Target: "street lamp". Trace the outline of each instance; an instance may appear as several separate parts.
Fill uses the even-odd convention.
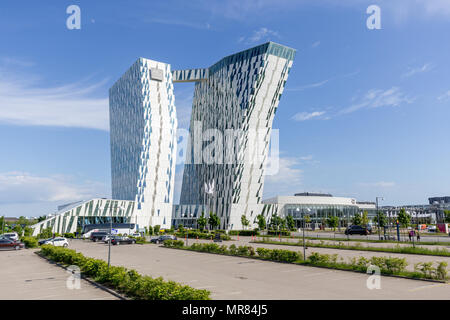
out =
[[[304,212],[302,216],[303,224],[302,228],[303,230],[303,249],[304,257],[304,261],[306,261],[306,255],[305,238],[305,225],[306,225],[305,221]],[[301,210],[297,207],[296,209],[297,213]]]
[[[378,201],[379,199],[384,201],[384,198],[382,197],[376,197],[376,208],[378,220],[378,230],[379,240],[381,240],[380,227],[380,213],[378,209]]]

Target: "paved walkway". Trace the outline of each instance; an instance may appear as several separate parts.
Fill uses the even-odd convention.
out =
[[[70,274],[62,268],[50,263],[35,254],[33,249],[24,249],[17,251],[0,251],[0,300],[77,300],[81,299],[92,300],[102,300],[117,299],[116,297],[94,286],[85,280],[81,280],[80,285],[80,289],[68,289],[66,282]]]
[[[118,265],[133,269],[142,274],[158,277],[183,283],[199,289],[207,289],[211,291],[213,299],[365,299],[450,299],[450,285],[446,284],[381,276],[381,289],[368,289],[366,284],[369,275],[364,274],[320,268],[278,263],[265,261],[164,248],[158,245],[145,244],[143,245],[125,245],[112,247],[111,260],[112,265]],[[107,244],[77,240],[71,240],[71,248],[81,252],[87,256],[103,259],[107,259]]]

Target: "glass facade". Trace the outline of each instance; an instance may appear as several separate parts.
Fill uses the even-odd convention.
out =
[[[350,221],[355,214],[359,213],[359,207],[357,206],[350,205],[314,204],[285,204],[282,210],[281,215],[285,217],[289,215],[293,217],[297,227],[300,227],[305,216],[309,216],[312,224],[320,224],[325,219],[332,216],[337,216],[339,219],[339,226],[344,227],[351,223]]]

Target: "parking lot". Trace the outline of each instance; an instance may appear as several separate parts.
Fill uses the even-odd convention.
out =
[[[381,276],[381,289],[368,289],[366,283],[368,275],[351,272],[312,267],[291,265],[266,261],[170,249],[157,245],[146,244],[142,245],[130,245],[112,246],[111,251],[111,264],[123,266],[134,269],[140,273],[154,277],[162,276],[165,280],[172,280],[186,284],[199,289],[211,290],[213,299],[369,299],[448,299],[450,295],[450,285],[446,284]],[[103,243],[95,243],[79,240],[73,240],[69,243],[71,248],[81,252],[87,256],[107,260],[108,246]]]
[[[70,275],[67,271],[60,267],[50,263],[35,254],[33,249],[25,249],[17,251],[0,251],[0,300],[34,300],[38,299],[43,300],[76,300],[80,299],[97,300],[102,300],[117,299],[116,297],[84,280],[80,281],[80,289],[69,289],[66,284],[67,280]]]

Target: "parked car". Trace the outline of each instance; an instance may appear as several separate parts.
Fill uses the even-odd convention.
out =
[[[44,239],[38,240],[38,245],[42,245],[46,242],[51,240],[55,238],[47,238],[49,239]]]
[[[106,235],[100,240],[106,243],[108,243],[111,237],[115,237],[114,235],[112,236],[109,234]]]
[[[214,238],[214,242],[222,242],[221,236],[220,233],[216,233]]]
[[[173,235],[161,235],[160,237],[154,238],[150,240],[151,243],[155,243],[157,244],[162,243],[166,240],[177,240],[177,237]]]
[[[50,239],[43,243],[43,245],[50,245],[64,247],[68,247],[69,245],[68,241],[66,238],[62,237],[57,237]]]
[[[355,234],[366,235],[370,234],[370,230],[368,228],[356,225],[351,225],[353,226],[349,226],[345,231],[345,235],[350,235]]]
[[[0,239],[0,250],[19,250],[24,248],[24,244],[18,241],[15,241],[7,237],[3,237],[1,238]]]
[[[106,232],[92,232],[90,236],[90,240],[94,242],[101,241],[103,238],[104,237],[108,235],[108,233]]]
[[[128,244],[134,244],[136,243],[136,239],[131,238],[127,237],[113,236],[111,240],[111,244],[115,245]]]
[[[14,232],[10,233],[6,233],[2,234],[2,236],[10,239],[14,241],[18,241],[19,240],[19,236],[17,232]]]

